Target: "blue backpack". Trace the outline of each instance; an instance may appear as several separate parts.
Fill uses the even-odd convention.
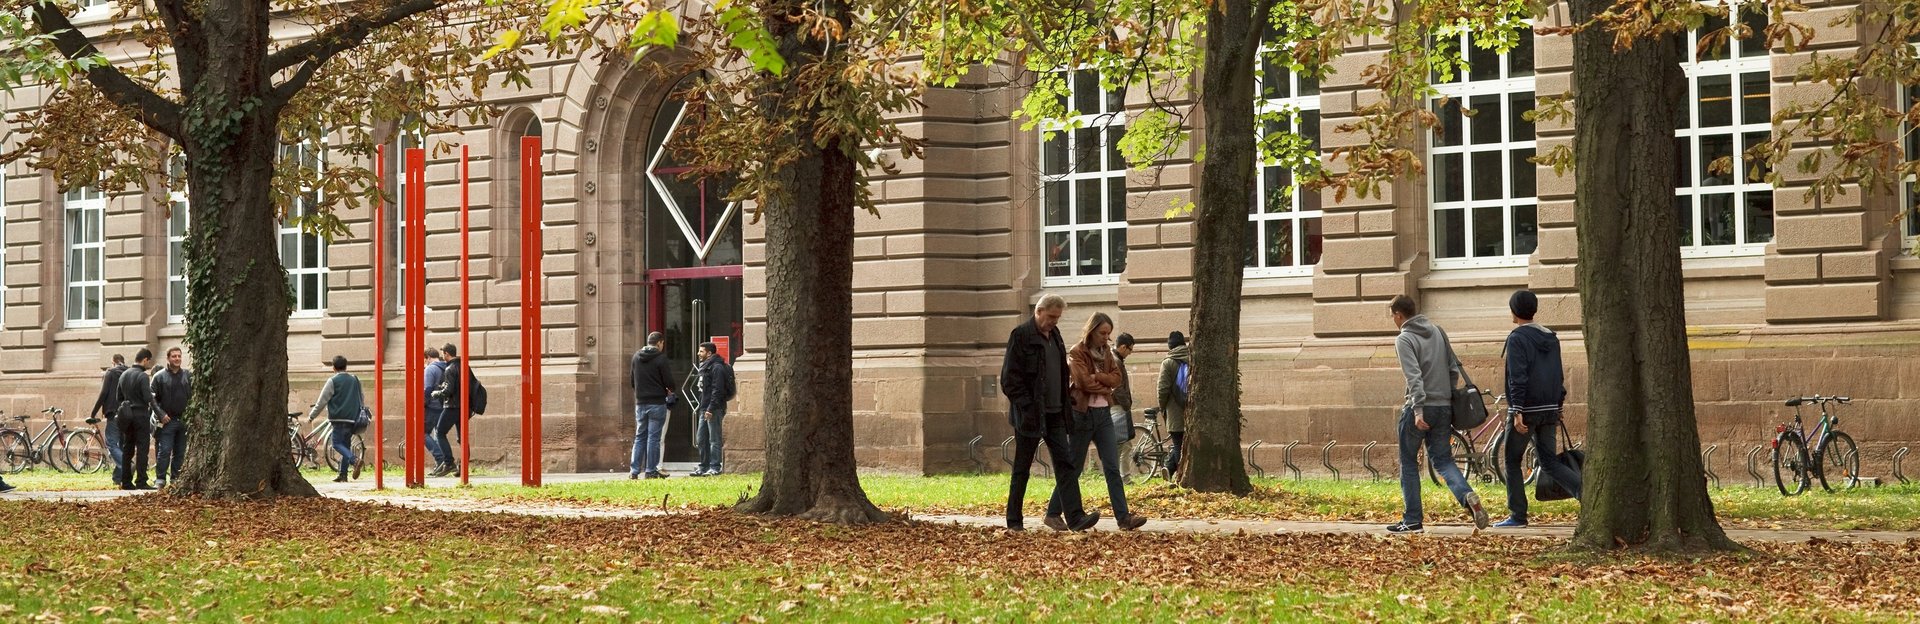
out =
[[[1183,400],[1190,394],[1190,375],[1191,365],[1187,362],[1179,362],[1176,377],[1176,385]]]

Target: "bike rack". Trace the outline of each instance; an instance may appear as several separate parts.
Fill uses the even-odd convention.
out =
[[[1334,466],[1331,460],[1331,452],[1334,448],[1336,444],[1336,440],[1329,440],[1322,448],[1322,463],[1332,474],[1335,481],[1339,481],[1342,479],[1340,470]]]
[[[1378,482],[1382,480],[1382,474],[1372,463],[1370,454],[1372,450],[1378,446],[1377,441],[1370,441],[1362,448],[1362,456],[1363,468],[1369,472],[1373,481]]]
[[[1013,461],[1009,451],[1011,445],[1015,440],[1015,436],[1009,436],[999,444],[1000,455],[1003,462],[1011,469],[1013,468]]]
[[[1264,440],[1256,440],[1249,445],[1245,452],[1245,457],[1247,465],[1254,471],[1258,477],[1265,478],[1266,474],[1263,468],[1257,463],[1255,450],[1264,445]]]
[[[1892,476],[1897,479],[1903,484],[1911,482],[1911,479],[1904,474],[1902,465],[1904,460],[1910,452],[1910,447],[1902,447],[1895,451],[1892,457]]]
[[[989,464],[979,452],[978,445],[984,439],[984,435],[976,435],[967,442],[968,458],[975,464],[977,472],[986,472]]]
[[[1758,456],[1768,448],[1764,445],[1755,445],[1746,453],[1746,464],[1748,473],[1754,480],[1757,486],[1765,487],[1766,483],[1766,478],[1760,471],[1758,467]]]
[[[1298,482],[1303,480],[1302,474],[1300,468],[1293,462],[1293,449],[1303,443],[1297,440],[1283,445],[1283,462],[1286,469],[1292,472],[1295,481]]]
[[[1717,489],[1722,487],[1720,477],[1714,470],[1712,464],[1712,456],[1719,449],[1719,444],[1709,444],[1702,453],[1702,460],[1706,478],[1712,482],[1713,486]]]

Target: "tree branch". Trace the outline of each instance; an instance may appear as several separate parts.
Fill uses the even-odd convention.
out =
[[[180,72],[182,93],[192,93],[205,69],[205,38],[201,33],[200,22],[188,11],[184,0],[153,0],[157,11],[168,32],[170,43],[175,52],[176,62]]]
[[[374,31],[412,16],[437,8],[450,0],[400,0],[382,10],[368,14],[357,14],[325,30],[302,42],[273,53],[267,58],[268,72],[278,72],[304,62],[318,66],[339,53],[357,46]],[[295,82],[292,78],[282,85]]]
[[[119,69],[109,64],[104,64],[88,70],[85,74],[88,81],[112,102],[129,110],[142,123],[176,140],[185,140],[181,124],[181,107],[153,90],[134,81]],[[57,49],[70,59],[80,59],[102,54],[93,42],[75,28],[65,14],[50,1],[44,0],[31,5],[37,27],[44,33],[50,34]]]

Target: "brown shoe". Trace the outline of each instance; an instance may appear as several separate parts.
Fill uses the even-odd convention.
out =
[[[1044,525],[1056,531],[1066,531],[1068,527],[1063,517],[1061,516],[1047,515],[1043,521]]]
[[[1138,529],[1146,523],[1147,519],[1137,514],[1130,514],[1124,517],[1116,518],[1119,528],[1124,531],[1133,531]]]
[[[360,479],[362,468],[364,465],[364,460],[358,460],[352,465],[351,478],[355,480]]]

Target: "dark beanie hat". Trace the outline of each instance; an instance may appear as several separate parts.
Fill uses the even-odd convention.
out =
[[[1529,290],[1522,289],[1515,292],[1509,300],[1509,306],[1513,315],[1521,319],[1532,320],[1538,309],[1538,301],[1536,295]]]
[[[1186,338],[1182,332],[1176,330],[1170,333],[1168,340],[1168,349],[1181,347],[1187,344]]]

